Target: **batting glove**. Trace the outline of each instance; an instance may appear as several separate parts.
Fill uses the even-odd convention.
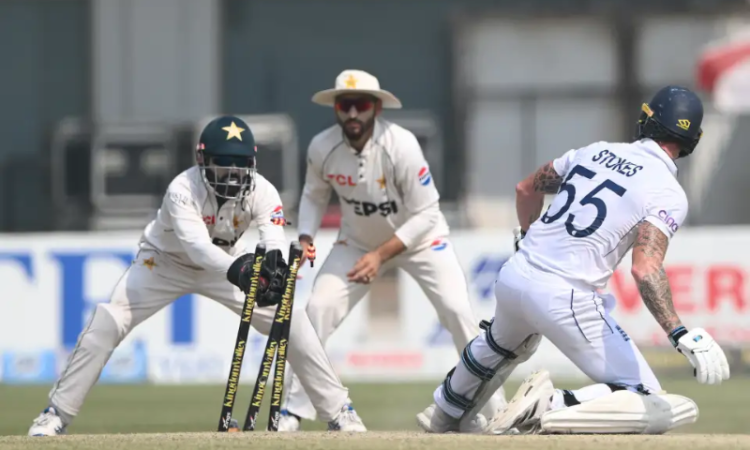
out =
[[[719,384],[730,378],[730,371],[726,356],[718,344],[704,329],[696,328],[688,332],[686,328],[682,326],[670,332],[669,338],[674,347],[687,358],[694,368],[694,375],[700,384]]]

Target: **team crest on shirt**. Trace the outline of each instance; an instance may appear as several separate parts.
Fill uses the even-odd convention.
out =
[[[147,267],[150,271],[151,270],[158,265],[154,262],[154,257],[149,257],[151,258],[145,259],[143,261],[143,266]]]
[[[280,225],[282,226],[287,224],[287,222],[284,216],[283,209],[281,205],[279,205],[272,211],[271,218],[271,222],[276,225]]]
[[[448,242],[442,239],[436,239],[431,243],[431,247],[433,251],[441,251],[448,247]]]
[[[431,181],[431,174],[427,166],[423,166],[420,170],[418,174],[419,178],[419,181],[423,186],[427,186]]]

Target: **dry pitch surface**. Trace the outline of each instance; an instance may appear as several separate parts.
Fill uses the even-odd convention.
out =
[[[693,380],[664,380],[667,391],[686,393],[696,400],[701,410],[698,423],[679,430],[679,434],[660,436],[506,436],[430,435],[418,432],[414,417],[431,398],[435,383],[389,384],[350,384],[350,393],[360,414],[371,431],[360,436],[323,432],[325,423],[304,421],[302,433],[289,434],[260,432],[231,434],[210,432],[216,425],[224,386],[96,386],[88,398],[81,414],[69,431],[71,435],[53,438],[29,438],[24,436],[32,420],[45,405],[50,386],[10,386],[0,384],[0,449],[78,449],[83,450],[134,449],[190,450],[194,449],[305,450],[358,450],[375,449],[398,450],[515,450],[520,449],[543,450],[617,450],[621,449],[650,450],[750,449],[750,378],[736,378],[718,387],[699,385]],[[239,392],[240,400],[234,414],[245,414],[252,387],[243,385]],[[268,407],[265,403],[258,428],[265,429]],[[515,392],[517,382],[508,387],[509,394]],[[561,384],[562,389],[577,386]]]
[[[628,436],[482,436],[456,435],[431,435],[415,432],[370,432],[359,435],[319,432],[305,432],[292,434],[258,432],[233,434],[207,433],[131,434],[99,435],[72,435],[53,438],[31,438],[16,436],[0,437],[0,449],[75,449],[79,450],[122,449],[171,449],[190,450],[195,449],[310,450],[365,450],[369,449],[378,450],[541,450],[555,449],[586,450],[602,449],[611,450],[635,449],[681,450],[750,449],[750,435],[698,435]]]

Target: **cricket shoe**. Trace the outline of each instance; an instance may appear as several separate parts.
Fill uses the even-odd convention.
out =
[[[477,434],[484,433],[487,425],[487,419],[481,414],[479,414],[464,426],[461,426],[461,420],[452,417],[440,409],[434,402],[423,411],[417,415],[417,423],[421,429],[429,433],[470,433]]]
[[[342,408],[336,418],[328,423],[328,431],[359,432],[366,432],[367,430],[361,419],[354,408],[352,407],[350,403],[346,403]]]
[[[285,409],[282,409],[278,429],[279,432],[296,432],[300,430],[300,418],[293,414],[289,413],[289,411]]]
[[[66,428],[61,419],[58,415],[54,407],[47,407],[33,422],[28,433],[29,436],[54,436],[66,434]]]
[[[540,423],[542,415],[550,409],[551,401],[555,391],[547,369],[531,373],[523,382],[507,407],[493,418],[488,425],[488,429],[494,434],[537,434],[540,430]]]

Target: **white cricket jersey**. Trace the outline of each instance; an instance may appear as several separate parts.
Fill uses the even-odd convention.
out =
[[[598,142],[583,148],[569,151],[553,162],[554,169],[565,180],[546,212],[532,224],[521,243],[519,253],[533,266],[558,275],[568,280],[603,289],[617,265],[634,244],[638,225],[645,220],[657,227],[670,239],[683,223],[688,211],[687,198],[676,177],[677,168],[673,160],[653,140],[644,139],[631,143]]]
[[[368,251],[375,249],[395,235],[404,243],[408,250],[417,249],[437,238],[447,236],[449,231],[445,218],[439,208],[439,196],[420,146],[414,134],[400,126],[378,117],[374,126],[373,135],[359,154],[347,142],[339,125],[335,125],[316,135],[309,144],[306,180],[300,205],[298,233],[315,236],[333,190],[338,194],[342,212],[341,238],[358,247]]]
[[[273,219],[283,218],[282,204],[277,190],[267,179],[256,173],[254,190],[243,200],[226,200],[219,209],[217,198],[203,181],[199,167],[195,166],[184,171],[171,182],[155,219],[146,226],[139,244],[140,248],[155,250],[165,254],[178,264],[192,268],[225,273],[238,256],[246,253],[247,244],[239,239],[253,222],[257,225],[261,242],[266,244],[267,250],[278,249],[283,251],[286,239],[282,225],[275,224]]]

